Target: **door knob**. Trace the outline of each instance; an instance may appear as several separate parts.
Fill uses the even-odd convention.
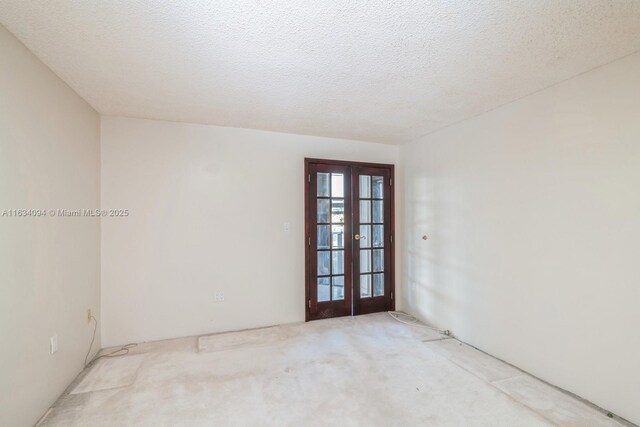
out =
[[[355,234],[354,237],[355,240],[360,240],[361,236],[359,234]]]

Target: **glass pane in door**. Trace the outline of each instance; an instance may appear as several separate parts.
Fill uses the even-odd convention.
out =
[[[332,299],[335,300],[343,300],[344,298],[344,276],[334,276],[332,279]]]
[[[344,174],[331,173],[331,197],[337,197],[341,198],[344,197]]]
[[[371,221],[371,201],[367,200],[361,200],[359,209],[360,221],[362,223],[370,223]]]
[[[317,294],[318,292],[317,298],[318,302],[330,301],[330,277],[319,277],[318,279]]]
[[[333,223],[344,224],[345,220],[344,215],[344,199],[331,199],[331,222]]]
[[[373,277],[373,296],[380,296],[384,295],[384,274],[382,273],[380,274],[374,274]]]
[[[371,177],[372,187],[372,197],[375,199],[383,199],[384,191],[383,193],[384,183],[384,177],[380,176],[373,176]]]
[[[361,275],[360,276],[360,297],[363,298],[371,297],[372,293],[371,292],[371,275],[369,274],[363,275],[365,274]]]
[[[373,225],[373,229],[372,244],[373,247],[383,247],[384,245],[384,225]]]
[[[365,249],[361,250],[360,251],[360,272],[362,273],[366,273],[371,272],[371,250]]]
[[[332,244],[331,243],[332,248],[344,248],[344,225],[332,225],[332,236],[331,240]]]
[[[360,247],[362,248],[366,248],[371,247],[371,225],[360,225]]]
[[[380,272],[384,271],[384,250],[382,249],[377,249],[372,251],[373,253],[373,271],[376,272]]]
[[[319,251],[317,257],[318,270],[317,273],[318,276],[329,275],[330,273],[330,251]]]
[[[344,251],[340,250],[338,251],[332,251],[332,274],[335,275],[340,275],[344,274]]]
[[[383,200],[374,200],[373,203],[373,222],[376,223],[383,223],[384,221]]]
[[[371,176],[365,175],[361,175],[359,179],[359,193],[361,198],[370,198],[371,196]]]
[[[330,194],[329,173],[317,173],[317,197],[329,197]]]
[[[329,199],[317,199],[317,223],[330,223],[330,203]]]
[[[330,225],[318,225],[317,229],[317,233],[318,249],[330,249]]]

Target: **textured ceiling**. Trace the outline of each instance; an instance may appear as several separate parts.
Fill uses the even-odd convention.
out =
[[[0,0],[0,22],[102,114],[182,121],[394,143],[402,143],[516,99],[640,49],[640,0],[567,0],[455,1],[263,0],[187,0],[169,1],[113,0]]]

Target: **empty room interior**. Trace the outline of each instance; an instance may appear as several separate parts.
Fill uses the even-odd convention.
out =
[[[0,0],[0,427],[49,426],[635,426],[640,424],[640,0],[300,1]]]

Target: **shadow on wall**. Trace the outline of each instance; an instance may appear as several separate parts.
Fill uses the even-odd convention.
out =
[[[447,197],[446,191],[451,194],[455,187],[454,183],[444,183],[423,175],[407,180],[406,195],[406,220],[407,228],[405,260],[407,287],[405,294],[408,310],[430,324],[445,329],[452,329],[456,327],[466,327],[464,318],[456,318],[453,313],[465,313],[465,305],[473,301],[474,295],[458,295],[458,284],[461,280],[467,283],[475,282],[472,272],[465,269],[465,254],[456,253],[449,249],[459,237],[454,221],[442,214],[445,203],[447,212],[458,212],[464,206],[453,206],[456,197]]]

